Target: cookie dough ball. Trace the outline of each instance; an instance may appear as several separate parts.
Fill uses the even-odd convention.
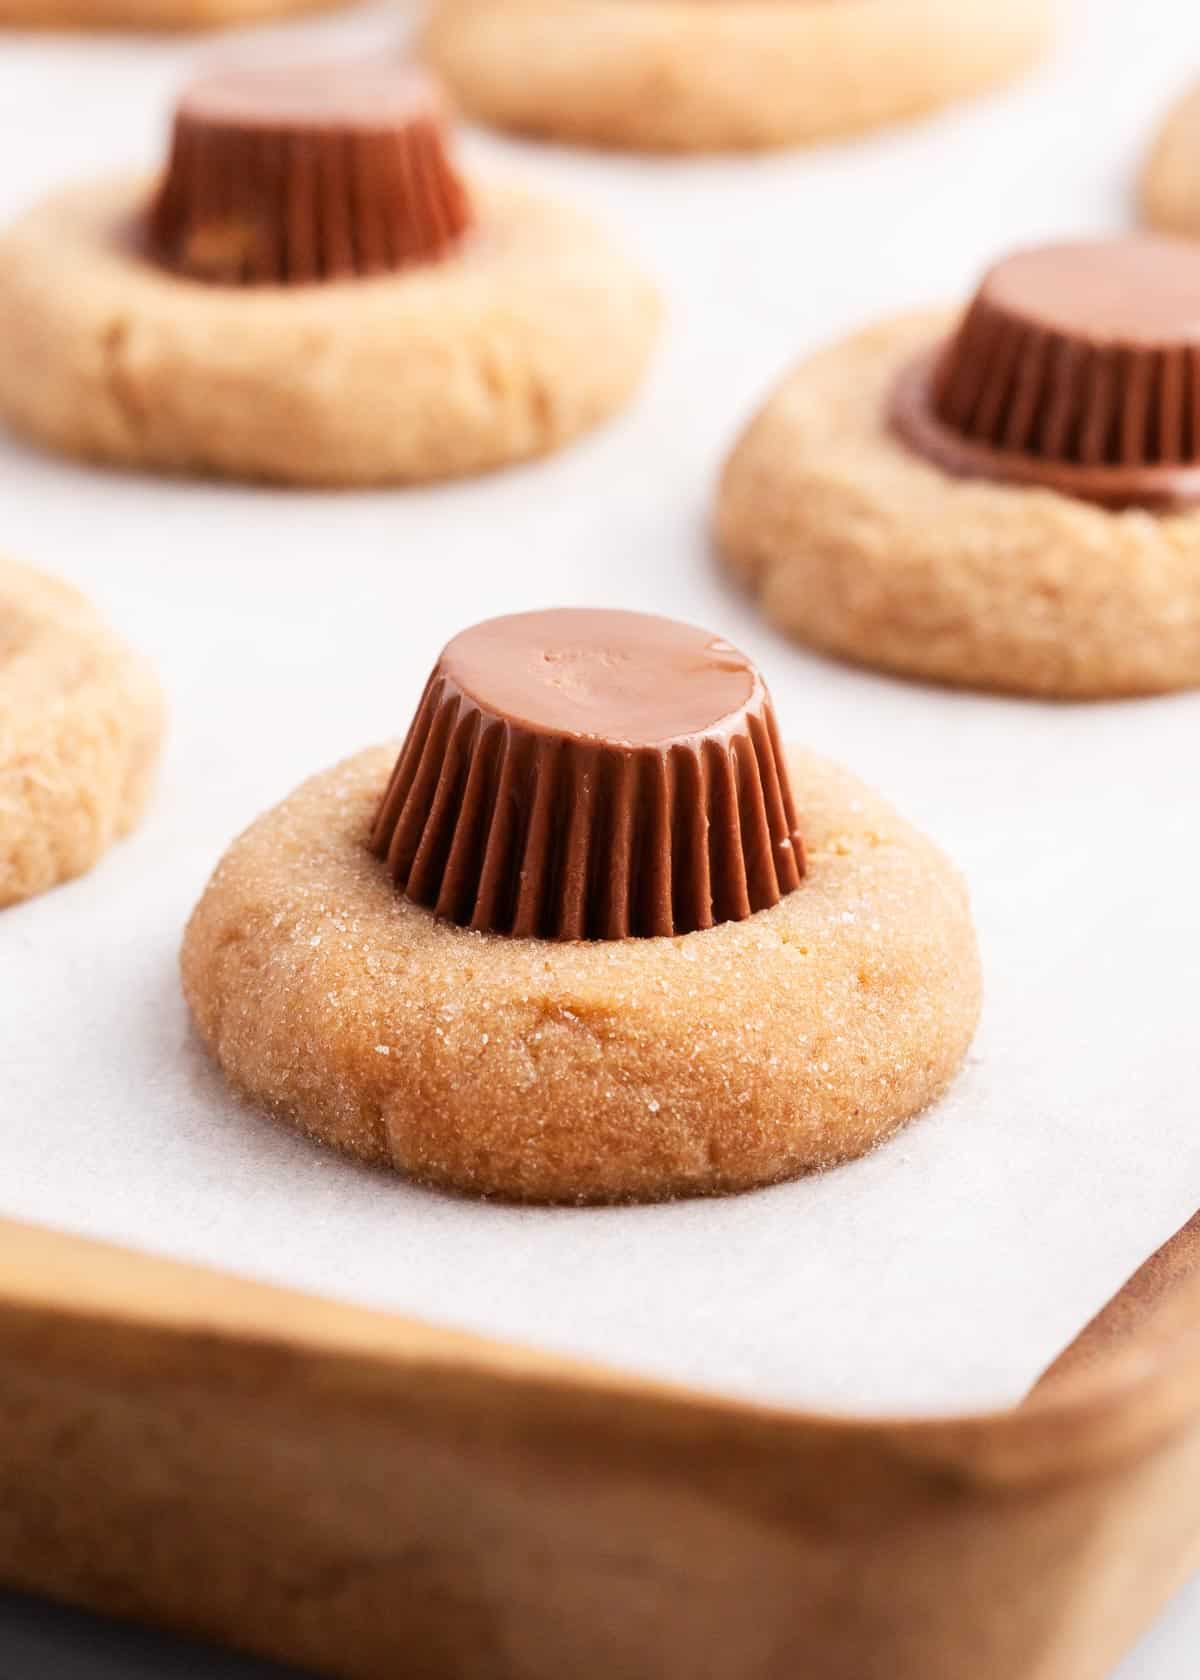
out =
[[[1190,428],[1187,343],[1194,288],[1180,272],[1200,259],[1179,241],[1133,240],[1020,253],[994,268],[966,316],[924,315],[886,322],[816,355],[792,370],[738,439],[720,480],[715,519],[718,548],[729,573],[756,595],[771,622],[816,649],[879,669],[969,687],[1064,698],[1136,696],[1200,684],[1200,436]],[[1064,301],[1079,330],[1075,340],[1056,317]]]
[[[425,33],[425,51],[466,109],[482,121],[522,133],[603,146],[681,152],[780,147],[854,132],[916,114],[1001,83],[1028,68],[1049,45],[1056,7],[1047,0],[734,0],[521,0],[437,0]]]
[[[681,936],[559,942],[470,930],[399,893],[388,864],[371,850],[372,832],[396,757],[396,745],[372,749],[313,779],[253,825],[227,852],[191,919],[182,948],[183,985],[197,1028],[234,1086],[289,1124],[336,1148],[430,1184],[529,1201],[600,1201],[735,1191],[833,1165],[870,1149],[939,1096],[964,1058],[980,1009],[980,970],[964,885],[942,854],[850,775],[807,753],[790,754],[791,780],[808,850],[805,879],[770,908]]]
[[[331,487],[413,483],[475,473],[549,453],[610,416],[630,399],[647,365],[660,320],[657,291],[610,237],[574,212],[514,191],[468,187],[450,159],[440,95],[428,76],[409,65],[294,67],[221,73],[193,85],[178,106],[170,164],[162,180],[94,184],[57,193],[0,236],[0,415],[14,430],[60,453],[137,468]]]
[[[1196,83],[1172,109],[1156,141],[1142,173],[1140,195],[1143,218],[1151,225],[1164,231],[1189,236],[1200,236],[1200,83]]]
[[[13,26],[24,29],[115,29],[179,31],[210,29],[276,19],[336,5],[340,0],[0,0],[0,26]]]
[[[147,799],[163,733],[164,705],[159,685],[147,664],[119,640],[88,602],[72,588],[28,568],[0,558],[0,907],[17,903],[88,870],[112,843],[136,825]]]

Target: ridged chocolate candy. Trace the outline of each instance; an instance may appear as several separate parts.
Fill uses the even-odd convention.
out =
[[[1112,507],[1170,508],[1200,500],[1200,245],[1158,237],[1135,237],[1048,246],[1016,253],[989,271],[954,337],[905,370],[893,394],[892,422],[904,441],[951,473],[1042,486]]]
[[[187,90],[177,109],[169,167],[148,217],[149,244],[165,263],[193,277],[223,283],[299,283],[379,274],[445,256],[472,220],[467,193],[449,158],[443,104],[433,80],[412,65],[340,64],[235,70],[206,77]]]
[[[757,668],[719,636],[662,618],[617,611],[565,609],[494,618],[451,640],[431,676],[377,816],[371,844],[408,898],[463,926],[525,937],[608,940],[689,933],[766,909],[800,884],[804,852],[769,697]]]

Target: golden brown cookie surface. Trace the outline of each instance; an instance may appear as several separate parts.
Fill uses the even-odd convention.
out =
[[[822,352],[793,369],[742,434],[724,469],[716,510],[717,539],[726,567],[758,596],[769,620],[816,648],[871,666],[952,684],[1058,697],[1102,697],[1166,691],[1200,683],[1200,512],[1160,515],[1137,509],[1117,512],[1050,491],[950,476],[899,442],[887,425],[888,400],[903,369],[926,347],[942,339],[953,317],[924,315],[886,322]]]
[[[942,855],[851,776],[808,754],[792,755],[792,780],[809,847],[809,874],[797,890],[749,919],[674,938],[558,943],[473,932],[441,920],[401,896],[368,841],[396,748],[378,747],[314,778],[253,825],[227,852],[190,922],[182,953],[183,985],[198,1028],[234,1086],[319,1140],[432,1184],[529,1200],[593,1201],[730,1191],[828,1166],[868,1150],[940,1094],[961,1062],[977,1020],[981,979],[963,883]]]
[[[525,133],[600,145],[654,150],[693,151],[778,147],[862,130],[978,92],[1026,69],[1047,46],[1053,32],[1055,6],[1044,0],[721,0],[439,0],[426,29],[426,52],[466,109],[481,120]]]
[[[0,558],[0,907],[18,902],[88,870],[113,841],[135,826],[146,800],[160,745],[164,711],[161,691],[147,664],[120,641],[87,601],[69,586],[25,567]]]
[[[609,416],[631,397],[648,360],[660,317],[656,291],[604,233],[568,210],[512,192],[479,192],[479,226],[459,256],[378,278],[280,288],[217,286],[176,276],[143,255],[129,234],[150,193],[149,183],[118,182],[71,189],[42,203],[0,237],[0,414],[13,429],[60,453],[140,468],[331,486],[413,482],[487,470],[553,450]]]
[[[1143,170],[1140,187],[1141,208],[1144,219],[1161,230],[1191,236],[1200,235],[1200,84],[1196,84],[1172,108],[1157,138]]]

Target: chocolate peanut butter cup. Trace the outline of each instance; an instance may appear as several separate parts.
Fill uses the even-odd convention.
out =
[[[1200,501],[1200,246],[1150,235],[1040,247],[1014,254],[989,271],[954,336],[907,367],[892,392],[892,427],[907,445],[952,474],[1042,487],[1114,508],[1137,506],[1163,510]]]
[[[374,824],[371,844],[407,897],[459,925],[522,937],[604,940],[683,934],[737,920],[775,904],[799,885],[805,870],[804,851],[769,696],[754,664],[718,636],[670,620],[620,611],[562,609],[496,618],[461,633],[447,645],[427,685]]]
[[[314,282],[385,273],[444,256],[471,224],[468,194],[449,157],[443,101],[433,80],[412,65],[336,64],[233,70],[201,79],[186,92],[177,109],[169,167],[147,217],[149,245],[165,264],[192,277],[230,284]]]

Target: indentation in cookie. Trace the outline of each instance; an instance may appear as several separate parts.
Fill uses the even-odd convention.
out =
[[[201,79],[186,92],[177,109],[169,166],[146,219],[150,245],[163,262],[194,278],[230,284],[315,282],[384,273],[447,256],[471,224],[471,201],[449,155],[446,119],[440,92],[430,77],[412,65],[342,64],[229,71]]]
[[[757,669],[726,642],[703,631],[641,614],[561,609],[491,620],[451,641],[432,674],[377,817],[371,843],[407,897],[464,926],[523,937],[605,939],[681,934],[743,919],[797,888],[805,871],[804,850],[769,698]]]

